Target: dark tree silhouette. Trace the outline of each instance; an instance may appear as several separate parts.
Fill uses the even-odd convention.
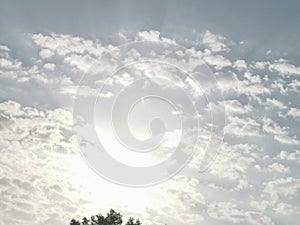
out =
[[[130,217],[127,223],[125,224],[128,225],[141,225],[141,224],[138,218],[136,221],[136,223],[133,218]]]
[[[80,225],[82,224],[78,221],[74,219],[73,218],[70,222],[70,225]]]
[[[70,221],[70,225],[122,225],[123,221],[122,219],[122,215],[112,209],[107,213],[106,217],[100,214],[91,216],[88,220],[85,216],[82,220],[82,222],[81,222],[78,220],[73,219]],[[136,220],[130,217],[126,224],[124,225],[141,225],[141,223],[138,218],[137,220]]]

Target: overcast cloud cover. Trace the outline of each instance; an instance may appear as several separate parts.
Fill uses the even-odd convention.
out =
[[[113,208],[127,216],[140,217],[143,224],[196,225],[232,224],[267,225],[288,225],[297,224],[300,218],[300,106],[299,94],[300,88],[299,1],[240,1],[155,1],[151,2],[141,1],[0,1],[0,180],[0,225],[43,224],[67,225],[71,218],[79,218]],[[196,57],[202,58],[214,73],[223,92],[226,112],[225,137],[218,156],[206,172],[199,172],[200,161],[197,157],[178,174],[165,182],[151,187],[139,188],[123,187],[104,180],[91,170],[82,158],[76,146],[73,130],[72,109],[77,86],[82,76],[93,64],[102,73],[116,69],[121,44],[147,40],[164,44],[178,44],[186,47],[187,51],[178,53],[176,64],[182,59],[197,66]],[[124,76],[114,81],[124,86],[130,82],[130,76]],[[171,148],[177,137],[177,133],[172,133],[169,142],[163,144]],[[90,95],[97,86],[87,86],[82,98]],[[128,56],[128,61],[139,57],[138,50],[133,50]],[[209,107],[219,110],[221,101],[209,102]],[[112,98],[112,93],[106,93],[103,98]],[[167,59],[171,57],[167,50],[163,56]],[[203,127],[203,140],[207,136]]]

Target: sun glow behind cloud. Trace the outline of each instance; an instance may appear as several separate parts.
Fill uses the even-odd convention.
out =
[[[84,213],[88,215],[92,213],[98,213],[99,210],[105,211],[113,206],[116,207],[120,207],[125,210],[139,213],[144,212],[151,202],[151,193],[149,190],[139,189],[134,189],[114,184],[101,178],[99,180],[99,175],[92,170],[84,161],[81,157],[75,156],[65,156],[64,159],[64,163],[69,170],[70,174],[68,178],[70,182],[80,193],[73,192],[75,193],[70,192],[70,198],[77,199],[81,201],[86,202],[85,207]]]
[[[202,223],[221,224],[243,223],[248,224],[279,224],[282,220],[294,225],[299,216],[299,159],[298,155],[299,133],[298,99],[299,89],[299,66],[282,59],[252,61],[238,57],[233,59],[227,55],[232,49],[243,47],[238,44],[207,31],[203,35],[203,49],[189,49],[190,64],[198,64],[193,58],[193,54],[201,55],[216,73],[224,92],[227,117],[226,137],[218,158],[205,173],[198,173],[199,158],[194,159],[183,172],[171,179],[157,186],[140,189],[134,189],[113,184],[101,178],[86,165],[76,149],[72,134],[72,116],[70,109],[76,88],[81,76],[98,57],[105,56],[105,65],[99,65],[98,71],[106,72],[109,66],[116,69],[115,61],[107,55],[118,55],[118,46],[101,44],[83,38],[57,34],[34,34],[32,38],[41,56],[34,55],[34,66],[27,65],[14,57],[13,51],[6,47],[1,47],[1,90],[4,97],[0,105],[1,119],[1,146],[4,150],[1,160],[1,195],[4,209],[0,214],[6,224],[66,224],[71,217],[81,217],[115,208],[129,215],[137,215],[142,218],[145,224],[179,224],[188,223],[197,225]],[[138,40],[151,39],[169,42],[174,40],[160,38],[157,31],[139,33],[132,38]],[[82,96],[87,96],[96,90],[86,88]],[[203,130],[203,140],[207,139],[206,126]],[[218,109],[218,102],[209,106]],[[120,81],[126,85],[126,76]],[[177,134],[171,134],[171,139],[177,138]],[[116,156],[122,150],[116,147]],[[51,218],[60,218],[55,223]],[[111,145],[109,137],[106,144]],[[15,201],[23,203],[16,206]],[[101,97],[112,97],[109,94]],[[122,156],[122,161],[128,159]]]

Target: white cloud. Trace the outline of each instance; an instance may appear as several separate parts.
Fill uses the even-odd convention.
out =
[[[293,177],[289,177],[287,178],[283,178],[278,180],[270,181],[265,184],[264,191],[266,194],[270,196],[272,201],[277,202],[279,199],[279,197],[288,196],[293,196],[298,193],[298,190],[300,190],[300,179],[292,178]]]
[[[229,49],[225,43],[223,43],[227,40],[225,38],[219,35],[216,35],[210,32],[211,31],[206,31],[203,36],[202,41],[203,43],[209,47],[212,52],[224,52],[222,51],[228,52],[229,50]]]
[[[278,203],[274,209],[274,211],[275,211],[283,215],[291,216],[292,215],[299,214],[300,210],[299,207],[294,206],[290,204],[284,203]]]
[[[289,172],[290,170],[290,169],[282,164],[278,163],[274,163],[268,166],[268,170],[271,172],[276,172],[285,174]]]
[[[186,221],[187,218],[190,223],[198,223],[203,220],[201,213],[197,213],[198,217],[193,213],[188,212],[191,209],[201,206],[203,207],[206,203],[205,197],[199,191],[199,181],[194,178],[188,178],[183,175],[176,175],[173,180],[168,181],[159,188],[157,192],[154,193],[153,199],[159,202],[153,202],[153,207],[158,207],[164,210],[159,211],[158,209],[157,213],[168,218],[173,218],[173,222],[177,222],[183,225]],[[194,222],[193,219],[197,219]],[[165,220],[164,223],[168,223]]]
[[[228,134],[236,136],[241,136],[239,137],[246,136],[259,136],[261,132],[260,123],[250,118],[242,118],[235,116],[231,117],[229,117],[228,120],[225,130],[226,134]]]
[[[134,82],[134,77],[133,77],[129,74],[127,73],[122,74],[121,76],[115,77],[114,78],[115,83],[123,85],[124,87],[128,86]]]
[[[292,91],[297,92],[295,93],[300,93],[300,81],[296,79],[295,79],[291,81],[292,82],[288,84],[289,90]]]
[[[248,67],[246,62],[244,61],[246,60],[236,60],[233,64],[233,68],[235,68],[241,71],[245,70],[246,68],[247,70],[247,66]]]
[[[212,51],[206,50],[205,49],[203,56],[204,60],[210,65],[214,66],[217,70],[221,70],[222,68],[231,66],[233,64],[228,59],[221,55],[215,55],[210,52]]]
[[[243,95],[243,94],[248,96],[252,98],[260,100],[260,97],[271,94],[272,90],[265,84],[262,82],[257,82],[260,78],[256,76],[253,77],[252,74],[247,73],[246,72],[244,77],[248,79],[242,79],[238,78],[237,74],[231,72],[227,72],[225,73],[217,73],[218,77],[218,81],[225,95],[231,96],[233,95],[236,97]]]
[[[53,57],[55,54],[52,50],[46,49],[41,49],[40,53],[39,54],[43,60],[44,59],[45,59]]]
[[[280,73],[278,74],[284,75],[288,75],[286,76],[293,75],[300,75],[300,67],[298,67],[294,65],[288,63],[287,60],[281,59],[278,60],[274,62],[275,63],[269,65],[269,70],[272,71],[276,71]]]
[[[46,63],[44,66],[44,68],[50,71],[54,71],[56,67],[56,65],[52,63]]]
[[[299,163],[300,163],[300,150],[298,150],[291,152],[285,151],[281,151],[277,157],[278,158],[282,159],[283,160],[288,160],[295,161]]]
[[[274,138],[274,139],[283,144],[292,145],[298,145],[300,143],[296,136],[290,137],[291,136],[281,135],[276,135],[275,133]]]
[[[266,62],[259,61],[255,62],[253,66],[255,69],[264,70],[266,67],[267,66],[271,63],[270,62]]]
[[[141,40],[154,41],[158,41],[160,37],[160,33],[159,31],[151,30],[150,31],[146,31],[140,32],[137,34],[137,37]]]
[[[224,92],[227,117],[227,138],[216,160],[206,172],[199,175],[196,159],[181,174],[158,186],[139,190],[131,190],[104,182],[89,169],[75,152],[72,136],[72,116],[69,110],[63,109],[57,105],[71,105],[76,88],[83,73],[88,72],[95,75],[99,71],[105,74],[116,69],[120,59],[131,62],[139,59],[141,53],[137,48],[121,56],[120,47],[113,45],[105,45],[100,41],[94,41],[69,35],[53,34],[48,35],[40,34],[31,35],[40,52],[40,58],[32,66],[12,57],[9,49],[0,45],[1,67],[0,75],[1,83],[0,95],[3,101],[0,105],[0,145],[3,150],[0,161],[0,174],[7,174],[0,178],[1,211],[0,216],[6,224],[52,224],[66,224],[71,217],[86,215],[97,212],[107,207],[117,207],[126,214],[135,213],[144,221],[160,224],[164,223],[173,224],[200,224],[206,222],[205,209],[212,220],[223,220],[216,223],[267,224],[275,224],[270,217],[278,218],[270,210],[281,215],[294,215],[297,206],[285,203],[286,199],[294,198],[299,191],[300,187],[297,177],[298,165],[289,166],[285,160],[300,162],[300,151],[281,151],[277,157],[270,158],[266,152],[270,150],[262,131],[274,137],[270,144],[277,144],[276,139],[283,145],[300,144],[285,121],[299,118],[298,108],[286,108],[294,100],[292,94],[298,93],[300,85],[297,79],[290,80],[287,76],[299,74],[299,67],[291,64],[284,60],[251,62],[250,66],[238,56],[236,60],[228,56],[227,40],[221,36],[206,32],[202,43],[209,48],[203,52],[195,49],[173,52],[169,50],[159,52],[171,63],[181,65],[188,61],[191,69],[203,64],[200,59],[204,57],[208,64],[220,70],[216,76]],[[139,41],[148,40],[160,42],[166,46],[176,42],[163,36],[156,30],[137,33],[135,40]],[[96,93],[103,77],[83,86],[81,94],[85,97]],[[284,116],[275,121],[271,118],[257,119],[262,117],[261,110],[265,105],[274,106],[274,112]],[[165,145],[172,147],[178,138],[176,132],[170,135]],[[122,85],[128,85],[133,80],[128,75],[115,80]],[[208,129],[199,129],[201,141],[205,142],[209,136]],[[252,139],[264,141],[264,146],[249,144]],[[100,95],[105,98],[113,97],[113,93],[108,91]],[[250,202],[250,206],[261,212],[246,209],[244,202]],[[148,56],[157,57],[157,52],[151,51]],[[280,73],[268,75],[267,69]],[[288,174],[291,178],[275,179]],[[152,68],[146,68],[144,72],[149,73]],[[217,109],[218,105],[214,103],[209,104]],[[118,35],[125,40],[126,36]],[[33,105],[28,108],[23,105]],[[17,196],[12,201],[11,196]],[[282,94],[278,100],[278,93]]]
[[[299,142],[295,136],[289,136],[288,129],[287,127],[282,127],[272,120],[273,119],[267,118],[265,118],[262,120],[263,124],[263,130],[268,133],[274,135],[274,139],[283,144],[294,145],[300,144],[299,143]]]
[[[272,90],[273,88],[275,92],[277,90],[281,93],[279,94],[285,95],[289,94],[287,93],[288,89],[286,86],[286,81],[282,79],[278,79],[272,82],[274,83],[271,86]]]
[[[249,167],[255,163],[259,156],[259,152],[258,147],[254,145],[244,144],[240,144],[230,145],[225,143],[222,147],[216,160],[209,169],[209,171],[212,175],[233,180],[241,179],[246,173]]]
[[[289,109],[286,115],[287,116],[294,118],[300,118],[300,109],[296,108],[289,108]]]
[[[234,224],[244,224],[263,225],[272,225],[276,224],[272,221],[272,219],[260,212],[252,211],[247,211],[240,209],[237,208],[237,205],[231,202],[218,202],[216,203],[212,203],[210,204],[207,212],[208,212],[209,216],[213,218],[218,220],[230,222]]]
[[[273,205],[270,201],[264,200],[256,201],[252,200],[250,203],[251,207],[255,209],[260,211],[264,211],[269,207]]]
[[[268,106],[275,107],[276,107],[280,109],[286,109],[287,107],[282,102],[278,100],[273,98],[274,99],[268,98],[266,99],[266,103]]]
[[[248,81],[252,84],[257,84],[262,83],[262,81],[260,77],[261,76],[255,75],[253,75],[253,74],[249,72],[245,72],[244,74],[245,78],[247,78]]]
[[[3,45],[0,44],[0,51],[3,52],[1,51],[7,52],[11,51],[10,50],[7,46]]]
[[[22,64],[20,61],[12,59],[8,54],[4,54],[6,55],[4,57],[0,57],[0,69],[9,70],[17,70],[21,68]]]
[[[252,111],[253,109],[254,108],[250,105],[242,105],[238,100],[234,99],[235,100],[229,100],[225,101],[226,113],[227,114],[229,115],[234,114],[232,115],[239,114],[246,114]]]
[[[1,122],[0,137],[0,143],[1,149],[5,149],[0,160],[2,178],[0,180],[1,209],[0,214],[3,224],[44,224],[51,217],[51,213],[56,211],[61,224],[65,223],[67,218],[71,216],[79,209],[78,204],[70,198],[68,191],[68,184],[66,180],[66,167],[60,156],[71,154],[74,150],[74,146],[71,140],[71,117],[70,112],[60,109],[50,110],[45,112],[31,107],[25,107],[18,103],[13,101],[7,101],[0,104],[0,118]],[[12,193],[14,197],[11,200]],[[2,171],[3,168],[6,172]]]

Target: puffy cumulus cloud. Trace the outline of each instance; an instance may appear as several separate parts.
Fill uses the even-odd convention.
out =
[[[224,143],[223,148],[220,152],[217,159],[211,166],[208,172],[215,176],[222,178],[226,178],[232,180],[238,180],[243,178],[247,174],[247,170],[253,165],[255,164],[261,154],[261,151],[258,146],[254,145],[246,144],[234,144]]]
[[[241,102],[235,99],[233,100],[227,100],[225,101],[226,113],[228,115],[236,115],[241,114],[243,115],[252,112],[253,108],[254,107],[248,104],[246,105],[241,104]]]
[[[282,79],[278,79],[272,82],[274,83],[271,86],[271,88],[275,91],[273,92],[279,91],[279,93],[283,96],[287,96],[288,94],[288,89],[289,89],[286,84],[286,81]]]
[[[3,143],[7,143],[14,141],[25,149],[28,149],[28,153],[38,151],[42,152],[41,148],[45,147],[46,151],[51,150],[69,154],[73,147],[71,139],[72,135],[71,127],[72,121],[72,117],[70,112],[66,110],[58,108],[53,110],[49,110],[45,112],[31,107],[24,107],[18,103],[13,101],[8,101],[0,104],[0,110],[2,122],[1,125],[1,136]]]
[[[223,51],[227,52],[230,50],[226,44],[225,45],[226,39],[226,38],[220,35],[216,35],[210,32],[211,31],[206,31],[203,36],[202,39],[203,44],[204,44],[209,47],[209,49],[213,52],[223,52]]]
[[[8,71],[18,71],[22,66],[22,62],[16,59],[14,59],[10,56],[10,52],[8,48],[9,47],[3,46],[0,49],[0,69],[1,75],[5,74]]]
[[[259,75],[255,75],[250,72],[246,72],[245,71],[244,76],[247,80],[248,82],[249,80],[249,83],[253,84],[257,84],[262,83],[262,80],[260,76]]]
[[[116,68],[115,61],[115,57],[119,55],[118,48],[119,47],[110,45],[103,46],[99,43],[94,42],[80,37],[74,37],[70,35],[61,35],[52,33],[51,35],[35,34],[32,35],[32,39],[37,46],[41,48],[40,54],[46,55],[48,57],[53,56],[53,54],[57,56],[63,57],[64,62],[84,72],[92,68],[96,72],[104,72],[108,70],[110,71]],[[46,50],[46,54],[41,52],[45,52]]]
[[[265,211],[266,209],[271,210],[279,216],[281,217],[284,216],[285,220],[289,220],[292,218],[296,218],[299,213],[299,207],[295,206],[295,205],[283,202],[276,203],[275,201],[263,200],[259,201],[251,201],[251,206],[255,209],[261,211]]]
[[[52,63],[46,63],[45,65],[44,63],[44,68],[50,71],[54,71],[56,67],[56,65]]]
[[[0,99],[3,101],[9,99],[25,103],[28,105],[35,105],[39,108],[51,105],[50,103],[54,95],[58,96],[56,91],[60,82],[61,77],[59,75],[55,76],[50,76],[49,73],[54,72],[50,70],[54,68],[50,63],[44,65],[38,61],[33,65],[24,65],[20,60],[12,58],[9,53],[4,56],[5,60],[10,62],[9,65],[4,68],[0,68],[0,89],[1,95]]]
[[[155,30],[149,30],[151,31],[146,31],[138,32],[135,38],[136,41],[161,41],[167,44],[175,44],[176,42],[175,40],[161,36],[160,32]]]
[[[289,108],[289,109],[286,115],[287,116],[294,118],[300,118],[300,109],[296,108]]]
[[[21,63],[15,60],[13,61],[9,59],[5,58],[0,58],[0,68],[3,69],[19,69],[21,65]]]
[[[269,118],[265,118],[261,121],[263,122],[263,126],[262,126],[264,131],[269,134],[273,134],[274,136],[274,140],[275,140],[283,144],[291,145],[295,145],[299,144],[299,142],[296,137],[297,136],[289,136],[288,128],[287,127],[283,127],[276,123],[276,122]]]
[[[275,157],[282,160],[286,160],[295,161],[299,163],[300,163],[300,151],[298,150],[292,152],[286,151],[281,151],[277,157]]]
[[[231,202],[216,202],[210,204],[208,209],[207,212],[209,216],[215,219],[220,221],[229,222],[233,224],[244,224],[263,225],[275,225],[274,221],[269,217],[258,211],[249,211],[243,210],[238,208],[236,204]]]
[[[267,200],[261,200],[259,201],[251,200],[250,205],[253,209],[261,211],[265,211],[268,207],[271,207],[275,205],[271,202]]]
[[[90,40],[86,40],[80,37],[74,37],[70,35],[60,35],[52,33],[51,35],[35,34],[31,35],[34,42],[37,46],[39,46],[43,47],[42,50],[46,49],[52,51],[56,54],[61,55],[66,55],[72,53],[83,54],[86,52],[93,54],[98,55],[102,53],[101,49],[101,45],[95,43]]]
[[[233,116],[228,118],[228,122],[225,128],[226,134],[236,136],[241,136],[239,137],[245,136],[252,137],[256,137],[260,136],[261,132],[261,127],[260,123],[253,119],[249,118],[242,118],[237,116]]]
[[[236,68],[238,70],[242,70],[240,71],[246,70],[248,66],[246,62],[244,61],[246,60],[236,60],[233,64],[233,68]]]
[[[44,48],[46,49],[42,49],[39,54],[42,59],[45,59],[50,58],[56,54],[51,50],[49,49]]]
[[[76,213],[79,208],[79,204],[73,201],[69,196],[69,190],[67,178],[67,170],[61,157],[63,155],[73,154],[74,150],[74,146],[72,140],[71,121],[71,113],[62,109],[43,111],[30,107],[25,107],[18,103],[13,101],[0,102],[0,118],[1,122],[0,131],[0,143],[2,151],[0,162],[1,179],[0,183],[1,207],[0,213],[1,217],[1,221],[5,224],[48,224],[48,221],[56,214],[57,224],[65,224],[71,214]]]
[[[159,31],[151,30],[149,31],[139,32],[137,35],[138,40],[156,41],[158,41],[160,38],[160,33]]]
[[[300,93],[300,81],[296,79],[293,80],[287,85],[289,90],[293,92]]]
[[[250,66],[252,67],[259,70],[264,70],[270,63],[271,62],[262,61],[258,61],[254,63],[255,64]]]
[[[296,75],[300,75],[300,67],[290,64],[289,64],[287,60],[283,59],[280,59],[269,65],[269,70],[273,72],[274,71],[278,72],[281,75],[285,76]]]
[[[290,171],[289,167],[284,166],[283,164],[278,163],[274,163],[268,166],[268,171],[272,172],[276,172],[285,174],[289,172]]]
[[[14,59],[10,56],[10,50],[7,46],[1,45],[0,46],[0,68],[1,72],[4,71],[9,70],[13,70],[15,71],[21,68],[22,64],[23,63],[18,60]]]
[[[274,211],[275,211],[280,214],[288,216],[295,215],[300,213],[300,208],[290,204],[284,203],[278,203],[274,209]]]
[[[78,61],[71,61],[68,67],[68,57],[72,57],[72,55],[63,57],[60,61],[57,57],[64,52],[64,48],[61,53],[59,46],[53,44],[48,46],[53,48],[52,50],[56,58],[52,60],[48,59],[44,61],[38,60],[32,65],[24,65],[19,59],[14,59],[10,56],[10,52],[6,52],[2,58],[10,62],[6,68],[0,68],[0,75],[1,99],[5,100],[10,99],[39,108],[54,108],[60,106],[67,107],[71,107],[82,75],[83,70],[90,68],[92,63],[91,61],[87,60],[88,66],[85,63],[85,58],[90,56],[88,55],[79,55]],[[96,82],[89,86],[83,85],[82,90],[79,95],[87,97],[97,95],[101,82]],[[48,39],[40,35],[34,35],[36,41],[41,44],[43,39]],[[111,93],[104,93],[105,97],[109,97]],[[105,67],[101,67],[102,71],[105,70]],[[113,65],[108,63],[107,65]],[[47,44],[50,44],[46,41]]]
[[[257,76],[253,76],[253,75],[249,73],[245,73],[244,76],[239,75],[231,71],[226,71],[228,72],[223,71],[225,72],[216,72],[219,84],[222,89],[225,96],[225,97],[232,98],[238,98],[242,95],[246,95],[247,97],[255,100],[261,102],[263,97],[266,96],[270,95],[272,93],[272,89],[269,87],[267,82],[260,82],[262,81],[260,77],[256,75]]]
[[[300,179],[298,179],[291,177],[286,177],[288,178],[277,179],[279,180],[270,181],[266,183],[265,184],[264,190],[265,194],[270,196],[270,197],[273,202],[277,202],[278,201],[280,197],[291,196],[293,196],[299,193],[300,185]]]
[[[228,59],[221,55],[217,55],[213,54],[210,50],[205,50],[203,56],[204,59],[206,63],[213,66],[218,70],[220,70],[225,67],[228,67],[232,66],[232,62]]]

